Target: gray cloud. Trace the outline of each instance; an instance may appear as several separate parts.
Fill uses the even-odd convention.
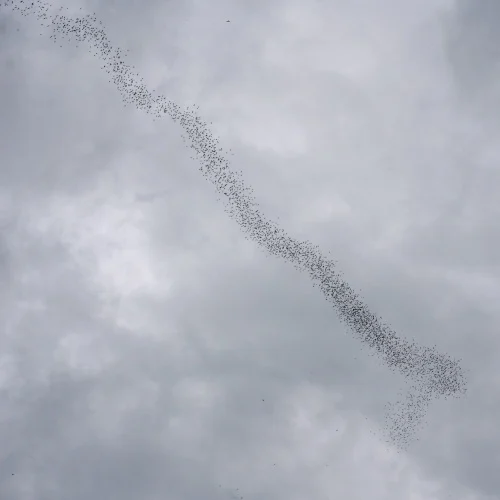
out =
[[[493,119],[476,128],[477,117],[465,114],[465,96],[449,98],[446,61],[405,38],[410,29],[438,35],[435,13],[426,2],[408,14],[394,4],[373,13],[365,6],[300,6],[289,3],[233,6],[229,15],[223,2],[206,11],[201,6],[131,2],[113,14],[106,3],[94,7],[116,44],[131,49],[130,59],[149,84],[178,102],[196,102],[229,147],[267,215],[278,217],[289,233],[331,250],[349,281],[398,332],[461,358],[471,373],[468,398],[432,404],[418,444],[399,456],[379,440],[386,401],[395,401],[402,384],[346,334],[329,305],[303,275],[246,242],[215,200],[213,188],[200,177],[175,124],[151,120],[123,104],[96,60],[67,43],[60,47],[49,42],[33,20],[8,15],[2,35],[1,120],[2,293],[2,461],[0,485],[1,498],[131,497],[154,498],[285,498],[313,497],[430,498],[484,498],[497,495],[497,342],[494,183]],[[138,196],[168,190],[168,194],[156,203],[134,203]],[[459,192],[466,179],[474,179],[474,190]],[[423,96],[434,103],[429,109],[418,104]],[[456,149],[457,137],[466,156]]]

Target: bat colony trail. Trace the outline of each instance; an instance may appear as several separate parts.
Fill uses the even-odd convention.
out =
[[[226,213],[238,223],[246,238],[254,241],[270,254],[288,261],[301,271],[309,274],[314,286],[318,287],[335,309],[341,321],[345,323],[354,337],[368,347],[393,371],[400,371],[411,383],[409,393],[388,414],[386,429],[389,440],[399,449],[406,448],[413,439],[429,404],[435,398],[462,395],[466,393],[466,377],[459,361],[438,352],[435,347],[425,347],[401,338],[385,323],[370,311],[361,299],[343,279],[334,261],[323,254],[318,247],[307,241],[297,241],[260,212],[249,187],[244,184],[241,173],[231,169],[217,138],[208,130],[207,125],[195,112],[196,107],[183,109],[163,96],[152,95],[138,75],[132,73],[132,67],[126,64],[123,51],[113,47],[95,14],[78,17],[65,17],[63,8],[56,9],[44,1],[18,0],[0,0],[0,5],[23,15],[35,16],[43,27],[52,29],[51,39],[65,38],[79,43],[86,42],[92,53],[102,61],[102,68],[111,75],[110,81],[115,84],[122,96],[124,103],[133,105],[157,118],[168,117],[178,123],[185,131],[184,141],[194,150],[202,175],[213,184],[223,200]]]

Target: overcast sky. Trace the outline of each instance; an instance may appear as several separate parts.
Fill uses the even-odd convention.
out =
[[[167,117],[160,121],[123,102],[120,94],[85,46],[52,41],[36,20],[0,7],[0,499],[5,500],[166,500],[483,500],[500,498],[500,350],[499,321],[500,53],[499,0],[330,0],[326,1],[272,0],[59,0],[73,12],[96,13],[113,45],[129,51],[127,58],[149,88],[182,106],[195,104],[226,150],[232,149],[231,163],[253,189],[262,211],[294,237],[310,241],[337,260],[346,280],[399,335],[461,359],[470,379],[466,397],[432,402],[417,441],[403,453],[382,436],[387,403],[397,401],[406,384],[360,347],[307,276],[246,240],[235,222],[226,215],[213,186],[204,179],[183,140],[181,128]]]

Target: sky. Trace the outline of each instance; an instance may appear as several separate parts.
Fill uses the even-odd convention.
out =
[[[500,498],[500,342],[498,222],[500,74],[500,3],[490,0],[291,1],[60,0],[71,15],[95,14],[113,45],[127,51],[125,58],[150,89],[183,107],[194,105],[253,192],[262,212],[296,239],[312,242],[336,260],[348,284],[400,335],[459,359],[469,376],[466,396],[432,401],[412,446],[403,451],[383,437],[387,408],[407,391],[407,382],[373,357],[351,334],[307,275],[248,240],[231,218],[185,142],[181,126],[167,116],[156,119],[124,101],[99,60],[83,45],[61,40],[55,44],[38,20],[2,6],[0,12],[0,496],[2,500],[124,499],[166,500],[337,500],[490,500]]]

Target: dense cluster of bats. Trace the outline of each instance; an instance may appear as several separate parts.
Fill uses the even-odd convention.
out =
[[[52,30],[51,38],[55,40],[62,38],[78,43],[86,42],[88,48],[101,60],[103,69],[107,71],[123,98],[125,105],[132,105],[158,118],[168,116],[184,129],[183,139],[194,152],[201,172],[215,187],[224,203],[226,212],[237,222],[246,237],[257,243],[268,253],[290,262],[300,271],[308,273],[314,285],[318,287],[354,336],[375,354],[392,370],[401,372],[410,381],[410,390],[390,413],[386,429],[388,438],[399,448],[406,447],[415,436],[415,431],[421,423],[429,403],[436,397],[458,396],[466,392],[466,376],[458,361],[438,352],[435,347],[424,347],[397,336],[391,328],[369,310],[362,300],[343,279],[334,261],[323,254],[318,247],[306,241],[297,241],[261,213],[249,188],[243,182],[241,173],[232,170],[217,139],[197,114],[195,107],[182,108],[162,96],[154,95],[140,78],[125,61],[124,52],[112,45],[95,14],[72,17],[64,15],[65,8],[56,9],[46,2],[26,0],[0,0],[0,5],[23,15],[35,16],[42,26]]]

